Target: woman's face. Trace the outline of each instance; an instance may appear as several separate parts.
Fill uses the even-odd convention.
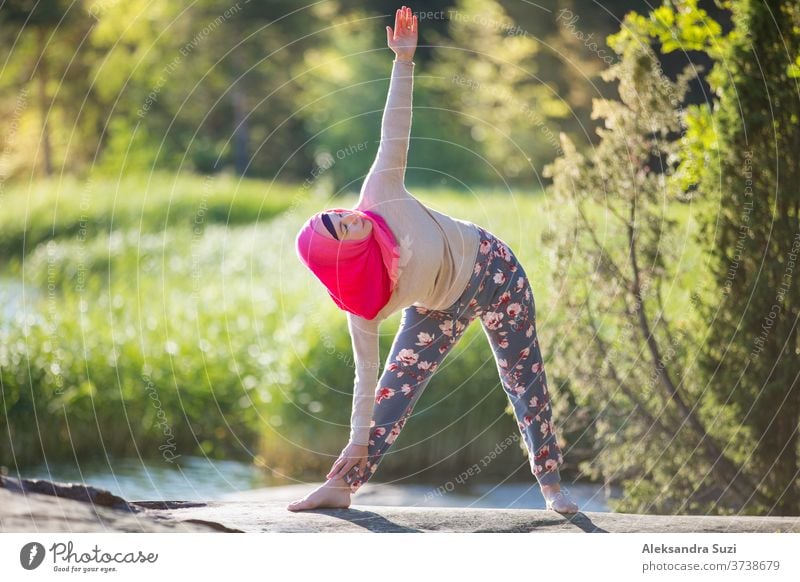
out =
[[[324,225],[325,220],[320,220],[317,230],[326,236],[340,240],[353,240],[362,239],[366,237],[371,233],[372,227],[371,221],[363,219],[362,217],[355,213],[344,210],[340,211],[332,211],[324,213],[329,218],[330,224],[336,235],[335,237]]]

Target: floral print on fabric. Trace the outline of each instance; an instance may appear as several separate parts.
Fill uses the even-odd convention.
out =
[[[430,378],[470,324],[477,318],[491,345],[502,384],[514,411],[519,429],[529,453],[530,470],[542,486],[560,482],[559,466],[564,462],[552,420],[549,392],[537,335],[533,294],[526,273],[507,244],[477,225],[481,238],[472,276],[461,296],[451,307],[443,310],[433,310],[413,305],[405,309],[385,367],[377,385],[369,438],[367,468],[362,476],[354,466],[344,477],[353,493],[374,474],[383,456],[399,435]]]

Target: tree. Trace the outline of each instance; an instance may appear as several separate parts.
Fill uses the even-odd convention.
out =
[[[541,43],[511,19],[498,1],[458,0],[454,9],[449,11],[448,39],[433,33],[436,48],[430,78],[424,81],[435,93],[438,106],[455,117],[461,129],[448,137],[459,136],[485,160],[477,163],[492,165],[484,171],[487,178],[497,183],[499,174],[502,180],[519,181],[538,177],[538,169],[558,151],[560,145],[552,121],[568,117],[570,108],[553,87],[540,77],[536,58],[542,47]]]
[[[56,43],[52,40],[59,32],[58,28],[67,28],[72,20],[72,15],[64,0],[41,0],[37,2],[26,0],[10,0],[3,3],[0,13],[0,22],[3,26],[23,31],[26,27],[33,28],[35,35],[27,35],[25,41],[34,44],[38,53],[29,64],[30,71],[29,78],[37,81],[37,102],[41,123],[42,171],[45,176],[50,176],[53,171],[53,157],[51,139],[51,125],[49,121],[52,104],[49,94],[50,68],[50,56]]]
[[[796,188],[800,174],[800,129],[800,96],[797,65],[800,52],[800,6],[790,1],[719,0],[718,5],[731,10],[734,27],[725,37],[707,26],[704,12],[697,7],[697,0],[666,2],[647,18],[637,17],[632,25],[642,34],[659,40],[662,51],[699,50],[709,55],[715,64],[707,78],[716,98],[713,102],[688,109],[688,130],[676,177],[684,189],[693,189],[706,215],[697,242],[709,251],[706,260],[711,274],[707,292],[696,294],[703,320],[710,323],[700,333],[705,337],[699,359],[701,372],[712,394],[713,406],[735,422],[727,448],[735,454],[758,488],[750,510],[788,515],[800,513],[798,422],[800,418],[800,347],[797,330],[800,289],[795,265],[800,252],[799,195]]]
[[[638,14],[629,14],[619,34],[609,37],[608,44],[622,58],[602,75],[606,81],[618,81],[619,99],[595,99],[592,117],[604,119],[598,146],[582,156],[569,138],[562,134],[564,155],[545,168],[545,175],[553,178],[553,191],[560,209],[574,208],[574,224],[556,232],[565,288],[569,290],[565,309],[577,319],[578,332],[565,339],[561,361],[569,362],[567,369],[555,372],[571,376],[584,404],[593,406],[598,416],[594,429],[598,448],[597,463],[585,467],[588,472],[601,474],[607,481],[621,481],[627,493],[615,503],[618,509],[631,511],[726,513],[760,509],[769,501],[757,488],[760,476],[724,446],[731,430],[739,427],[732,415],[717,415],[691,364],[692,344],[700,339],[693,333],[697,323],[687,299],[674,289],[686,288],[689,277],[679,267],[687,251],[681,244],[690,228],[681,206],[687,195],[681,186],[686,111],[681,107],[691,78],[697,73],[688,68],[674,81],[665,76]],[[705,35],[719,35],[719,27],[711,27]],[[707,17],[699,10],[693,17]]]
[[[800,314],[800,191],[800,86],[792,70],[800,51],[800,5],[794,0],[737,0],[730,2],[736,29],[725,45],[713,78],[719,104],[712,114],[717,156],[699,171],[702,188],[717,202],[701,240],[712,246],[710,265],[715,278],[713,292],[706,295],[705,310],[710,326],[701,363],[720,406],[732,409],[743,426],[749,452],[745,462],[748,470],[758,477],[759,490],[768,501],[762,508],[767,514],[800,515],[798,423],[800,419],[800,340],[797,327]]]
[[[302,99],[295,104],[296,114],[303,122],[308,138],[305,146],[307,157],[314,161],[314,167],[310,168],[302,175],[304,188],[321,186],[328,194],[342,190],[357,191],[375,156],[380,136],[380,125],[392,68],[392,53],[386,46],[386,35],[382,22],[359,10],[342,14],[335,3],[325,3],[314,6],[314,13],[327,24],[319,33],[324,39],[319,45],[308,49],[293,65],[293,82]],[[417,131],[416,102],[418,91],[415,86],[415,115],[412,140]],[[413,155],[416,146],[412,145],[410,149]]]

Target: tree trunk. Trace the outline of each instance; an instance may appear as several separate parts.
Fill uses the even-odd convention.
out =
[[[49,105],[47,95],[48,73],[46,52],[45,48],[46,44],[46,31],[44,27],[39,26],[37,29],[38,41],[41,52],[39,61],[37,73],[39,93],[39,106],[42,123],[42,133],[43,169],[44,174],[47,178],[52,175],[52,156],[49,131],[48,118],[48,113]]]
[[[693,410],[685,403],[671,377],[663,360],[661,352],[648,320],[641,291],[639,270],[635,242],[634,223],[635,225],[635,201],[631,205],[631,214],[628,231],[629,254],[633,273],[632,290],[636,304],[639,326],[652,357],[654,370],[667,393],[667,397],[674,401],[682,416],[689,424],[700,439],[700,445],[711,463],[711,471],[731,492],[737,501],[743,505],[755,496],[763,502],[767,501],[758,490],[757,485],[751,481],[750,476],[740,469],[736,468],[722,452]]]
[[[241,61],[243,48],[239,47],[233,53],[234,75],[233,84],[231,90],[231,95],[233,110],[234,133],[233,138],[233,157],[236,173],[240,176],[244,176],[247,170],[249,158],[248,152],[249,136],[249,128],[247,120],[246,93],[243,84],[244,77],[240,76],[243,69]]]

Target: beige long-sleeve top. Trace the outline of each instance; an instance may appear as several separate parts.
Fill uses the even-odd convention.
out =
[[[387,303],[373,319],[369,320],[348,312],[348,325],[354,353],[355,373],[350,438],[351,443],[367,445],[378,379],[381,368],[379,357],[378,329],[381,322],[400,309],[413,305],[434,309],[444,309],[454,304],[466,287],[476,260],[480,240],[478,230],[473,223],[453,218],[424,205],[405,188],[404,180],[412,117],[412,96],[414,63],[394,59],[389,90],[382,120],[380,145],[374,162],[363,183],[355,209],[375,211],[384,218],[400,243],[399,277],[397,285]]]

